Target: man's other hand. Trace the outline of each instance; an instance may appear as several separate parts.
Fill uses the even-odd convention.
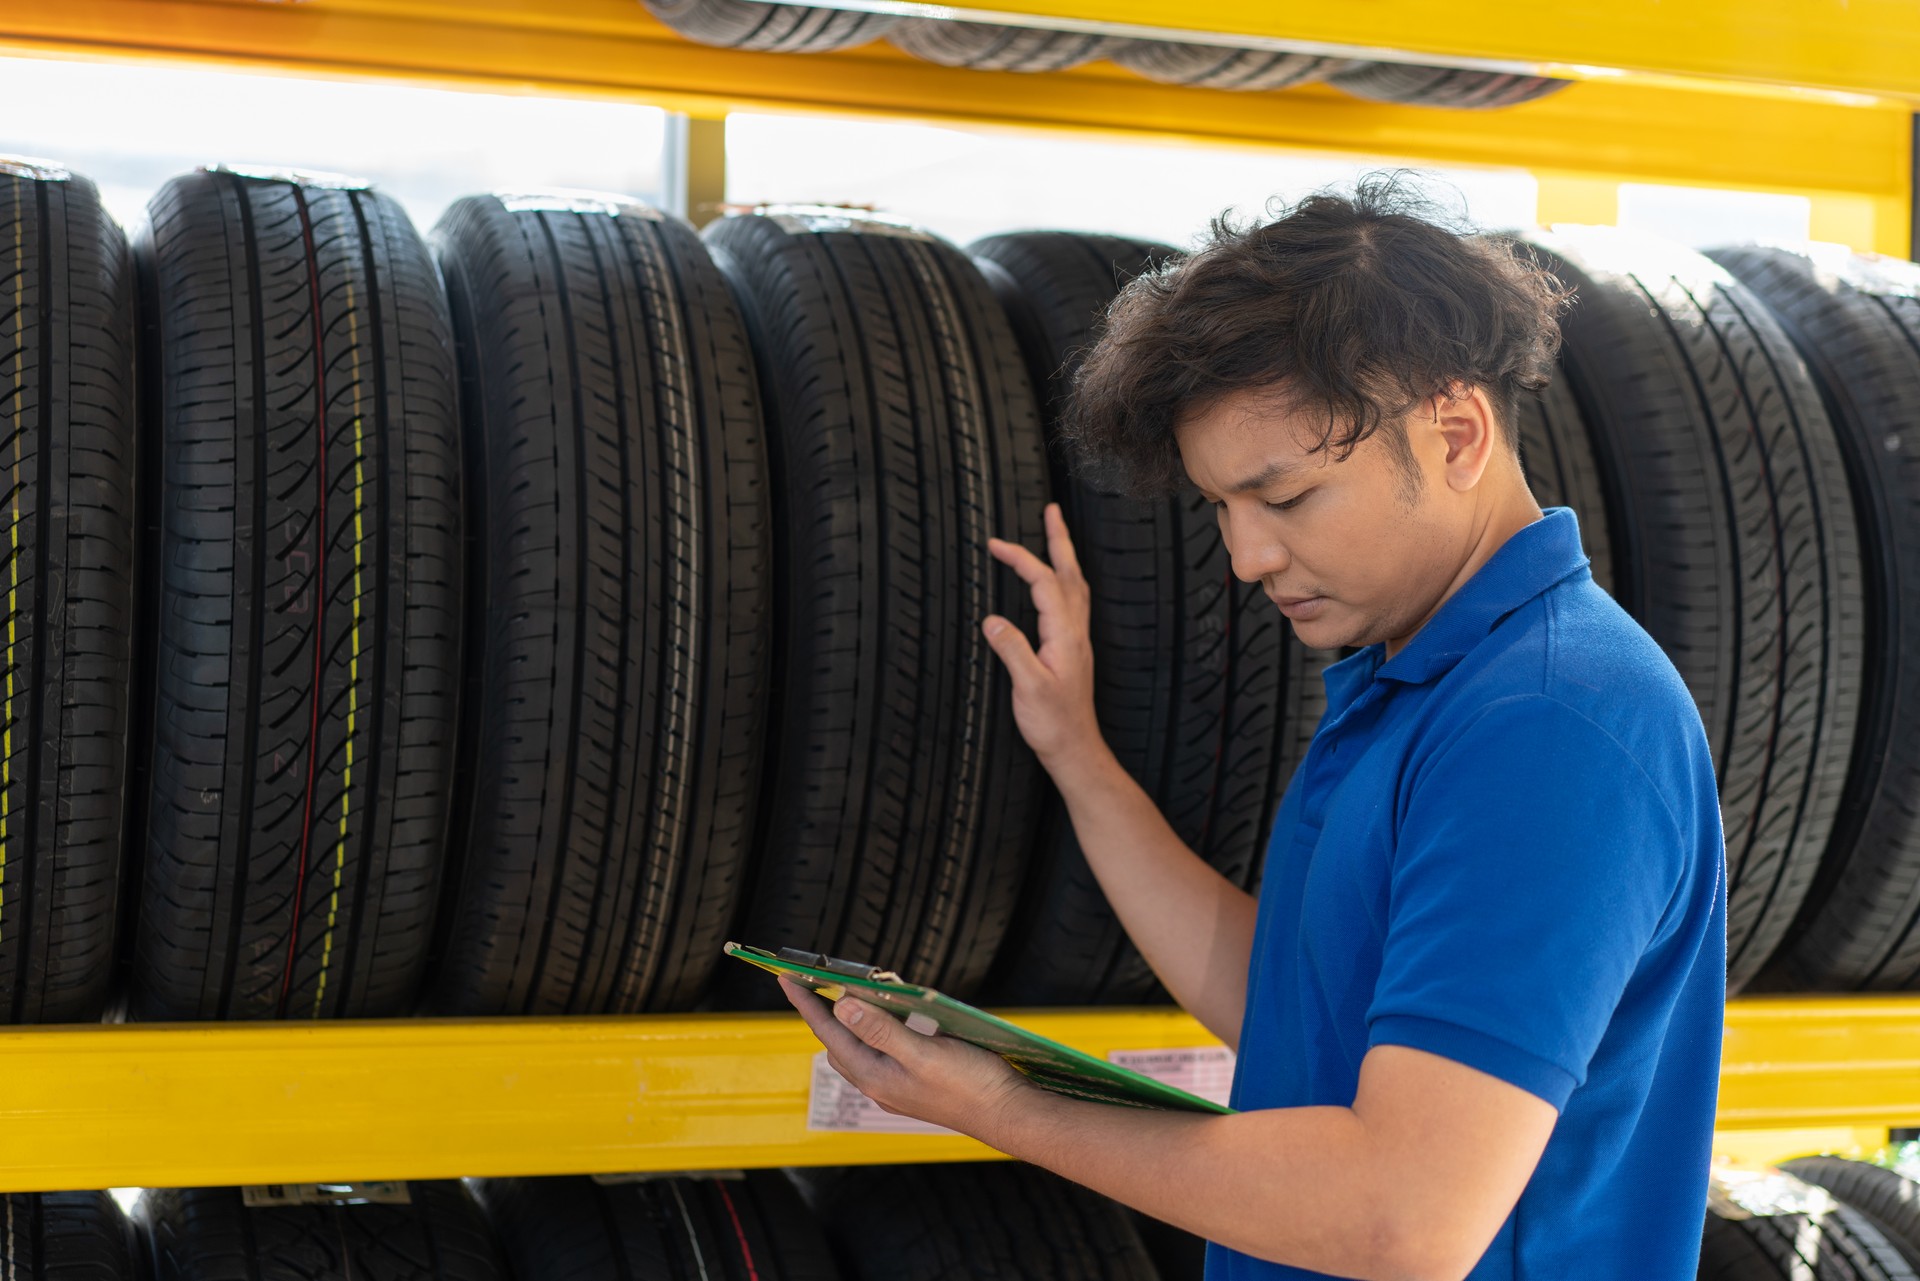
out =
[[[1022,546],[991,538],[987,550],[1028,584],[1038,615],[1039,648],[1037,654],[1026,635],[1001,615],[990,615],[981,622],[985,637],[1011,675],[1016,722],[1024,738],[1050,772],[1058,776],[1058,765],[1102,743],[1094,705],[1093,658],[1090,634],[1090,590],[1083,575],[1059,505],[1051,502],[1044,511],[1050,564]]]

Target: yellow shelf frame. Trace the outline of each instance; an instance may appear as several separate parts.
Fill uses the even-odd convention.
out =
[[[6,1086],[0,1098],[0,1191],[616,1172],[987,1159],[995,1155],[970,1139],[943,1136],[822,1133],[807,1130],[807,1090],[817,1043],[790,1013],[548,1019],[414,1020],[318,1023],[35,1027],[0,1031]],[[1886,1127],[1920,1124],[1920,998],[1738,999],[1728,1009],[1719,1124],[1730,1145],[1754,1151],[1755,1130],[1815,1130],[1883,1134]],[[1214,1043],[1193,1019],[1170,1009],[1015,1012],[1025,1026],[1103,1056],[1115,1050],[1179,1048]]]
[[[1538,102],[1496,112],[1443,111],[1357,101],[1321,85],[1257,96],[1154,84],[1106,62],[1048,76],[974,72],[920,63],[882,44],[832,55],[774,55],[708,48],[678,38],[632,0],[324,0],[277,6],[250,0],[9,0],[0,7],[0,54],[152,59],[279,72],[392,79],[508,91],[608,96],[708,117],[736,110],[807,111],[1307,149],[1429,163],[1525,168],[1542,178],[1542,220],[1581,220],[1620,181],[1666,182],[1803,195],[1813,200],[1816,234],[1901,256],[1910,235],[1912,114],[1904,101],[1655,76],[1593,79]],[[1569,61],[1589,61],[1642,37],[1678,70],[1695,70],[1696,36],[1745,22],[1752,37],[1733,46],[1753,77],[1920,93],[1920,58],[1904,54],[1920,36],[1920,13],[1877,0],[1828,5],[1786,0],[1785,12],[1755,16],[1735,0],[1639,0],[1619,6],[1586,5],[1521,11],[1516,3],[1448,9],[1436,0],[1379,0],[1367,6],[1172,5],[1163,0],[1054,0],[1040,9],[1060,20],[1098,13],[1164,27],[1215,24],[1220,31],[1357,34],[1410,47],[1448,27],[1461,46],[1505,32],[1531,41],[1545,29]],[[1793,61],[1794,38],[1830,9],[1834,24]],[[1884,20],[1883,38],[1868,39],[1869,19]]]

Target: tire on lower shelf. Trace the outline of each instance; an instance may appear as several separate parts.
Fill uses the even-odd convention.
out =
[[[941,65],[981,70],[1033,73],[1064,70],[1109,56],[1120,42],[1111,37],[1072,32],[926,18],[905,19],[888,33],[888,40],[907,54]]]
[[[1578,404],[1563,377],[1557,377],[1539,393],[1522,393],[1519,403],[1518,430],[1523,466],[1530,489],[1542,507],[1565,506],[1575,511],[1594,580],[1603,590],[1612,591],[1612,530],[1595,447]]]
[[[1832,1157],[1816,1156],[1783,1162],[1780,1168],[1802,1181],[1824,1189],[1873,1224],[1897,1250],[1909,1266],[1920,1272],[1920,1183],[1898,1172],[1865,1162]]]
[[[1867,1219],[1840,1205],[1823,1211],[1726,1218],[1710,1210],[1706,1218],[1698,1276],[1701,1281],[1915,1281],[1916,1274],[1881,1231]]]
[[[444,296],[427,251],[397,202],[347,181],[201,171],[169,181],[153,198],[139,252],[150,283],[153,467],[158,530],[148,555],[157,619],[144,870],[129,1000],[134,1017],[182,1019],[397,1015],[409,1011],[422,979],[445,845],[460,656],[461,540],[454,359]]]
[[[1912,731],[1920,717],[1920,526],[1920,432],[1914,429],[1913,408],[1920,403],[1920,266],[1841,253],[1814,258],[1786,249],[1746,247],[1710,253],[1765,301],[1807,361],[1831,411],[1860,519],[1862,568],[1868,609],[1859,731],[1827,854],[1800,913],[1760,985],[1813,990],[1905,989],[1920,985],[1920,736]]]
[[[436,1012],[466,1014],[626,1013],[690,1008],[707,984],[738,903],[759,787],[765,719],[770,581],[764,432],[751,350],[728,287],[690,227],[635,203],[568,197],[482,197],[456,201],[433,234],[459,338],[472,540],[469,567],[468,675],[449,892],[427,1005]]]
[[[458,1181],[418,1181],[405,1184],[407,1203],[247,1205],[241,1188],[148,1189],[133,1216],[145,1234],[152,1281],[508,1281],[511,1277],[482,1213]]]
[[[46,1281],[139,1281],[145,1276],[137,1266],[132,1231],[117,1202],[105,1191],[14,1193],[0,1195],[0,1273],[5,1277]]]
[[[996,612],[1031,630],[1033,613],[1026,585],[987,555],[989,535],[1039,547],[1048,485],[1038,407],[1006,319],[974,264],[937,237],[843,215],[791,213],[724,218],[704,234],[741,298],[765,388],[776,535],[773,718],[756,872],[741,938],[766,945],[804,947],[885,965],[964,998],[979,986],[1004,936],[1034,837],[1045,778],[1013,723],[1009,683],[980,631],[981,619]],[[748,966],[727,967],[728,1002],[773,1006],[779,989]]]
[[[644,0],[649,11],[669,28],[690,40],[713,46],[779,53],[820,53],[850,48],[877,40],[900,20],[893,15],[746,0]]]
[[[1457,109],[1480,110],[1504,108],[1538,99],[1566,88],[1572,82],[1560,79],[1466,69],[1381,62],[1356,62],[1327,76],[1330,83],[1350,95],[1379,102]]]
[[[1736,990],[1760,969],[1787,930],[1821,860],[1847,768],[1858,710],[1864,618],[1853,507],[1832,426],[1804,366],[1760,300],[1702,256],[1602,227],[1533,234],[1550,270],[1579,294],[1563,325],[1562,369],[1588,423],[1613,503],[1614,595],[1665,649],[1696,699],[1713,755],[1727,846],[1729,990]]]
[[[623,1183],[579,1177],[486,1180],[474,1184],[474,1193],[489,1215],[513,1276],[544,1281],[776,1281],[839,1281],[840,1275],[819,1222],[809,1213],[791,1182],[779,1170],[750,1170],[735,1176],[648,1177]]]
[[[129,682],[133,662],[136,282],[125,236],[104,212],[92,182],[50,166],[0,158],[0,496],[0,583],[6,603],[0,766],[0,1023],[97,1021],[107,1004],[115,950],[127,813]]]
[[[980,1163],[794,1171],[794,1176],[815,1215],[821,1218],[849,1281],[972,1281],[983,1276],[1005,1281],[1158,1281],[1158,1274],[1127,1211],[1117,1203],[1038,1168],[1018,1163]]]
[[[1109,494],[1072,478],[1056,450],[1055,484],[1091,591],[1097,710],[1106,740],[1185,842],[1238,887],[1254,885],[1281,795],[1297,762],[1297,718],[1317,724],[1324,696],[1315,665],[1258,585],[1236,581],[1212,508],[1193,490],[1152,503]],[[1010,1004],[1123,1003],[1152,999],[1158,990],[1152,971],[1130,942],[1095,879],[1058,797],[1051,797],[1046,828],[1023,892],[1022,909],[996,967],[993,998]],[[1177,254],[1170,247],[1110,236],[1037,231],[989,237],[969,247],[1011,318],[1036,385],[1046,386],[1051,424],[1064,404],[1078,356],[1093,342],[1095,327],[1125,282]]]
[[[1144,39],[1127,41],[1106,54],[1114,62],[1142,76],[1159,82],[1234,91],[1256,92],[1278,90],[1316,81],[1349,65],[1346,60],[1304,54]]]

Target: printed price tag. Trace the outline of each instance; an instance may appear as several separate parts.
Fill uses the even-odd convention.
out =
[[[813,1057],[809,1096],[808,1130],[826,1132],[953,1135],[953,1131],[917,1119],[889,1114],[863,1095],[833,1068],[824,1050]]]
[[[1234,1052],[1222,1045],[1155,1050],[1117,1050],[1107,1055],[1110,1062],[1223,1106],[1229,1102],[1235,1062]]]

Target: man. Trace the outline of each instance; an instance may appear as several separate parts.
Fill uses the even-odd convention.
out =
[[[828,1005],[785,985],[843,1074],[884,1107],[956,1129],[1210,1239],[1208,1277],[1677,1281],[1695,1275],[1716,1097],[1725,969],[1724,858],[1709,748],[1688,691],[1654,642],[1592,582],[1571,511],[1540,512],[1523,478],[1514,427],[1518,399],[1550,377],[1562,291],[1510,243],[1435,226],[1391,179],[1369,179],[1351,199],[1316,195],[1279,220],[1241,230],[1219,223],[1205,249],[1124,291],[1078,377],[1068,430],[1080,455],[1105,481],[1148,494],[1189,482],[1214,504],[1237,577],[1260,584],[1310,647],[1365,647],[1327,671],[1328,710],[1280,808],[1258,904],[1187,850],[1102,743],[1094,714],[1088,590],[1058,509],[1048,510],[1049,560],[996,540],[991,551],[1029,583],[1039,612],[1039,650],[1001,617],[983,624],[1010,676],[1020,729],[1058,785],[1090,864],[1128,932],[1174,997],[1238,1053],[1233,1116],[1213,1117],[1108,1107],[1041,1092],[984,1050],[915,1032],[852,999]]]

